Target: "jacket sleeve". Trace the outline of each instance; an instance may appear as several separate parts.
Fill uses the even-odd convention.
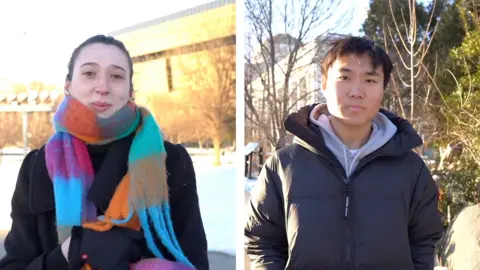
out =
[[[175,232],[182,250],[191,263],[199,270],[208,270],[209,268],[207,245],[207,241],[199,205],[199,200],[197,191],[196,180],[192,159],[184,147],[176,144],[167,159],[171,166],[167,162],[167,167],[172,168],[169,172],[170,198],[172,220]]]
[[[409,225],[409,236],[412,260],[414,264],[415,270],[429,270],[434,268],[434,260],[436,244],[441,238],[443,234],[443,228],[440,213],[438,209],[438,190],[427,167],[423,163],[413,195],[411,206],[411,217]]]
[[[274,160],[271,156],[266,162],[260,174],[252,191],[247,208],[247,219],[244,231],[245,237],[245,246],[246,252],[251,261],[251,269],[262,270],[284,270],[288,257],[288,247],[286,235],[282,197],[277,185],[280,185],[279,177],[274,169]]]
[[[30,170],[36,155],[37,150],[32,150],[24,159],[20,168],[14,192],[11,203],[12,211],[11,210],[12,225],[10,230],[5,239],[4,244],[6,254],[0,261],[0,269],[5,270],[68,270],[69,266],[61,251],[60,244],[55,249],[45,252],[42,249],[38,235],[37,220],[36,216],[31,213],[29,206],[29,192]]]

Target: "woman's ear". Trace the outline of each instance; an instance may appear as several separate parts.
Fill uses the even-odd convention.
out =
[[[64,90],[64,94],[66,95],[70,95],[71,91],[70,92],[71,88],[71,82],[68,80],[65,81]]]

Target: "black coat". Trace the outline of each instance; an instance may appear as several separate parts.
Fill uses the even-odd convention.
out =
[[[12,201],[12,227],[4,242],[6,254],[0,261],[0,269],[7,270],[58,270],[69,269],[68,263],[62,255],[56,231],[53,185],[46,169],[44,146],[40,149],[31,151],[25,158],[20,169]],[[195,175],[192,160],[184,147],[165,142],[167,154],[166,167],[169,174],[168,182],[173,225],[180,245],[186,256],[197,269],[209,269],[207,253],[207,242],[199,207]],[[100,214],[106,210],[117,185],[121,180],[127,171],[127,163],[128,151],[132,142],[133,135],[105,146],[88,147],[95,173],[96,180],[90,190],[88,196],[97,205]],[[143,248],[144,252],[142,257],[154,257],[146,246],[144,239],[140,239],[140,244]],[[175,260],[157,240],[158,246],[167,259]]]
[[[355,172],[345,181],[345,170],[325,144],[321,132],[315,132],[308,119],[312,106],[290,116],[285,123],[286,129],[301,140],[278,151],[267,161],[252,192],[248,213],[248,220],[245,228],[246,250],[253,263],[252,269],[280,270],[284,269],[361,270],[433,270],[435,247],[443,232],[441,218],[437,208],[438,194],[435,184],[424,162],[412,149],[420,145],[421,140],[413,128],[407,121],[387,112],[383,112],[397,128],[397,132],[389,142],[360,161]]]

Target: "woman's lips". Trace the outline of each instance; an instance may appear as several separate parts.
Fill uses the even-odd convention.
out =
[[[112,105],[108,103],[102,102],[94,102],[90,104],[90,105],[93,110],[97,112],[104,112],[109,109]]]

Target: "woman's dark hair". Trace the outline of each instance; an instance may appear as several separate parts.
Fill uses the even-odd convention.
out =
[[[116,47],[122,51],[126,56],[128,60],[130,71],[130,92],[133,93],[133,63],[129,53],[124,44],[120,41],[110,36],[100,35],[96,35],[89,38],[79,45],[73,52],[70,58],[68,65],[68,72],[66,76],[66,81],[71,81],[74,67],[76,59],[77,59],[79,54],[83,48],[91,44],[99,43],[107,45],[111,45]]]
[[[388,55],[385,50],[378,46],[372,41],[366,38],[349,36],[335,41],[331,44],[331,48],[327,53],[325,58],[321,66],[322,76],[326,78],[329,67],[330,69],[334,62],[341,57],[349,54],[366,55],[370,58],[374,69],[381,65],[384,75],[384,89],[388,85],[393,67],[393,65]]]

